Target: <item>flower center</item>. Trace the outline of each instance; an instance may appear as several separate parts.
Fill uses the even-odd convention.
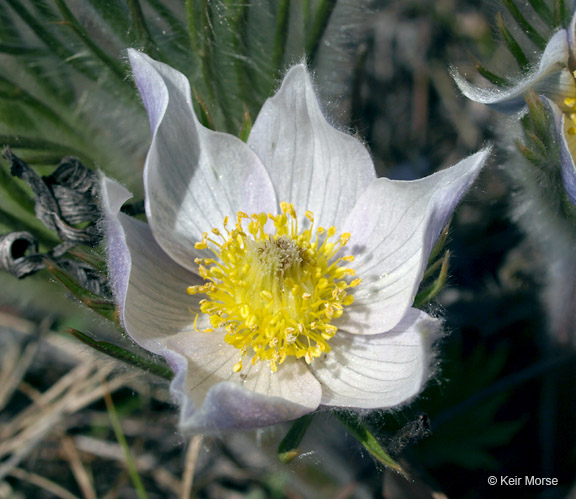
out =
[[[351,304],[355,298],[346,291],[360,284],[360,278],[349,281],[348,276],[355,276],[354,271],[344,265],[354,259],[352,255],[335,258],[336,253],[350,240],[350,233],[344,233],[333,241],[337,229],[318,227],[313,234],[314,216],[309,210],[304,214],[310,223],[308,228],[299,233],[297,217],[292,204],[280,203],[282,214],[274,215],[262,213],[249,216],[242,212],[237,212],[237,222],[233,229],[228,228],[228,217],[224,221],[225,234],[214,228],[211,232],[216,239],[204,232],[202,241],[195,245],[196,249],[210,249],[216,258],[195,259],[199,266],[199,273],[207,282],[203,285],[191,286],[186,290],[190,295],[205,294],[207,298],[200,301],[200,311],[208,315],[212,327],[201,332],[213,332],[214,328],[225,328],[225,342],[241,350],[241,359],[232,369],[238,373],[243,367],[242,361],[250,352],[252,365],[259,361],[269,361],[272,372],[290,356],[304,359],[309,364],[317,357],[330,351],[329,341],[337,331],[337,327],[331,324],[332,320],[341,316],[344,307]]]

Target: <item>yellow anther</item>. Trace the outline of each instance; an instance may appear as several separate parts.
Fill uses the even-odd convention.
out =
[[[241,361],[237,363],[233,366],[233,372],[236,373],[240,372],[242,370],[243,366]]]
[[[576,98],[567,98],[565,99],[564,100],[564,104],[569,107],[572,108],[576,105]]]
[[[351,287],[357,287],[362,281],[362,279],[360,278],[358,278],[351,281],[350,286]]]

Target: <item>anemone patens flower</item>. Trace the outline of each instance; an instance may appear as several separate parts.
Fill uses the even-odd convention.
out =
[[[514,86],[501,88],[483,88],[477,87],[467,81],[458,72],[453,71],[452,75],[461,92],[468,98],[476,102],[486,104],[504,113],[522,113],[525,107],[524,95],[529,91],[533,91],[540,96],[552,113],[560,150],[560,161],[563,181],[569,198],[576,205],[576,33],[576,10],[567,28],[559,30],[551,37],[544,50],[537,66],[525,77],[516,82]]]
[[[103,206],[106,216],[110,271],[125,331],[142,347],[166,358],[175,373],[170,389],[181,405],[181,427],[185,432],[259,427],[305,415],[322,405],[368,409],[393,407],[416,396],[429,376],[432,362],[431,345],[440,330],[440,321],[411,307],[432,246],[456,205],[476,177],[488,153],[484,150],[454,166],[421,180],[406,182],[377,179],[367,149],[356,139],[332,127],[323,116],[305,66],[299,64],[288,71],[277,94],[267,100],[255,122],[247,144],[232,135],[209,130],[200,124],[192,108],[189,83],[181,73],[131,49],[129,55],[136,81],[151,122],[152,140],[144,171],[147,224],[119,212],[122,205],[132,195],[108,177],[102,180]]]

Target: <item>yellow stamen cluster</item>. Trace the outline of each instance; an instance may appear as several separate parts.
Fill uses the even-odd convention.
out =
[[[566,130],[569,135],[576,135],[576,98],[572,97],[564,98],[564,103],[566,107],[570,110],[566,113],[571,122]],[[576,71],[575,73],[575,79],[576,77]]]
[[[346,291],[360,284],[360,279],[349,280],[356,273],[344,264],[353,261],[353,255],[335,258],[336,253],[350,240],[350,234],[344,233],[333,242],[336,231],[335,227],[318,227],[313,234],[314,218],[311,212],[304,213],[311,224],[300,233],[296,213],[292,204],[281,203],[281,214],[275,215],[262,213],[250,215],[238,211],[235,227],[230,229],[228,217],[224,221],[225,235],[216,229],[204,234],[201,242],[195,244],[196,249],[210,249],[216,258],[197,259],[200,274],[207,282],[203,285],[191,286],[186,290],[190,295],[204,294],[208,297],[200,301],[201,312],[209,316],[212,327],[201,332],[213,332],[217,327],[226,330],[225,341],[241,351],[241,359],[234,367],[234,372],[242,371],[242,361],[248,354],[252,355],[251,362],[268,361],[273,372],[290,356],[304,359],[309,364],[317,357],[330,351],[329,341],[337,331],[337,327],[331,324],[332,320],[341,316],[344,307],[351,304],[354,298]],[[274,233],[269,235],[264,227],[271,229]]]

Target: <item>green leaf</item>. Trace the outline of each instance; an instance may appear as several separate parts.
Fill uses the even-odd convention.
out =
[[[320,0],[320,3],[316,11],[316,13],[312,22],[312,27],[306,42],[306,52],[308,63],[314,63],[321,42],[333,11],[336,6],[337,0]]]
[[[148,352],[140,348],[138,354],[108,342],[95,340],[89,336],[75,329],[69,329],[70,334],[83,343],[93,349],[123,362],[170,381],[175,376],[170,368],[159,358],[155,358]]]
[[[111,57],[95,43],[70,10],[64,0],[55,0],[57,6],[65,20],[62,24],[71,28],[78,36],[91,53],[105,65],[122,83],[126,83],[125,72],[121,64],[116,60]]]
[[[117,324],[118,324],[115,304],[107,300],[103,300],[100,296],[84,288],[72,277],[66,272],[56,265],[52,260],[45,259],[46,268],[54,278],[62,284],[81,302],[96,313]]]
[[[248,111],[245,111],[244,116],[244,118],[241,130],[239,135],[241,140],[245,142],[247,142],[250,133],[252,128],[252,121],[250,115]]]
[[[545,39],[538,33],[526,19],[518,8],[512,0],[502,0],[505,6],[508,10],[514,19],[532,42],[537,46],[539,50],[543,51],[546,47],[547,43]]]
[[[419,308],[424,306],[434,299],[444,286],[446,282],[448,274],[449,260],[450,252],[446,251],[442,260],[441,261],[442,263],[439,274],[435,281],[427,288],[417,294],[414,300],[414,307]]]
[[[450,219],[444,227],[441,233],[433,247],[430,254],[428,261],[428,265],[435,261],[436,259],[444,249],[444,246],[448,237],[451,221]]]
[[[500,76],[490,71],[477,61],[474,61],[475,67],[478,72],[485,78],[493,84],[499,87],[508,87],[512,86],[512,82],[508,79]]]
[[[374,458],[386,467],[405,476],[406,474],[400,465],[385,451],[372,434],[360,421],[359,417],[353,413],[337,410],[335,413],[336,417],[346,426],[351,433]]]
[[[158,14],[170,27],[173,36],[175,40],[174,48],[183,51],[185,46],[187,48],[189,38],[185,26],[172,11],[170,8],[159,0],[146,0],[150,5]]]
[[[282,68],[282,63],[284,58],[287,40],[290,16],[291,0],[279,0],[277,9],[276,20],[276,29],[272,60],[272,65],[275,77],[278,77]]]
[[[22,4],[20,0],[12,0],[9,4],[36,35],[47,47],[52,52],[62,60],[69,63],[78,71],[92,80],[97,80],[99,75],[74,55],[77,55],[69,49],[56,37],[45,28],[45,24],[41,22],[30,13]]]
[[[549,27],[553,28],[555,27],[554,22],[554,16],[552,12],[544,0],[529,0],[530,4],[534,10],[538,15]]]
[[[553,13],[554,21],[554,25],[557,26],[567,27],[568,22],[566,14],[566,8],[564,0],[555,0],[553,5],[554,9],[554,15]]]
[[[72,126],[62,119],[62,117],[48,105],[41,100],[29,93],[24,88],[0,75],[0,98],[19,101],[23,103],[36,113],[63,130],[77,138],[79,138],[78,134]]]
[[[139,43],[149,55],[156,59],[160,58],[158,53],[157,46],[153,39],[147,24],[140,4],[138,0],[127,0],[131,17],[133,21],[133,26]]]
[[[529,69],[530,65],[529,61],[527,57],[520,46],[511,33],[506,27],[504,23],[503,18],[499,12],[496,17],[497,26],[501,34],[502,38],[508,49],[516,60],[523,72]]]
[[[313,414],[308,414],[296,420],[280,444],[278,451],[278,459],[284,464],[288,464],[300,454],[298,447],[306,432],[313,418]]]

